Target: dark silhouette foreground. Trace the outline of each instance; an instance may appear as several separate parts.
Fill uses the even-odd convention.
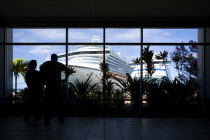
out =
[[[35,70],[37,66],[37,64],[36,60],[31,60],[29,64],[29,69],[26,73],[25,80],[26,78],[26,83],[28,87],[28,95],[26,96],[25,105],[25,118],[24,118],[26,121],[30,119],[31,116],[33,116],[33,120],[35,121],[40,119],[41,115],[40,108],[40,101],[43,85],[41,73],[39,71]]]
[[[44,82],[46,85],[46,90],[44,98],[45,107],[44,114],[44,120],[46,124],[50,123],[50,119],[52,114],[56,114],[57,115],[60,122],[63,122],[64,120],[63,106],[64,100],[64,93],[62,88],[62,84],[61,73],[63,70],[66,74],[65,81],[67,78],[68,68],[63,64],[59,62],[57,62],[57,58],[58,59],[56,54],[52,54],[51,57],[51,61],[48,61],[44,63],[40,66],[40,70],[44,78]]]

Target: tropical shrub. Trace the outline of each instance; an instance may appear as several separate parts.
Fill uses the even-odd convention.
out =
[[[147,99],[150,106],[153,110],[159,111],[165,109],[166,109],[170,110],[172,106],[178,109],[182,108],[186,106],[193,105],[199,105],[199,97],[198,92],[199,86],[195,80],[196,79],[192,79],[185,81],[187,82],[183,82],[178,78],[173,79],[175,80],[171,80],[167,77],[163,77],[161,80],[155,79],[150,80],[144,83],[143,88],[144,86],[144,93],[147,94],[148,99]]]

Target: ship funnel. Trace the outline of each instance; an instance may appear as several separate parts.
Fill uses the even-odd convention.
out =
[[[94,36],[92,40],[92,43],[100,43],[100,39],[99,36]]]

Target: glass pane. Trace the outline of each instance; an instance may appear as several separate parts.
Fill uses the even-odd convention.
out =
[[[103,29],[101,28],[69,28],[69,39],[68,37],[69,43],[102,43],[103,41]]]
[[[65,46],[15,46],[14,44],[13,49],[13,61],[17,60],[15,59],[21,60],[19,59],[23,59],[24,62],[28,62],[31,60],[36,60],[37,62],[37,66],[36,70],[40,71],[39,70],[40,65],[47,61],[49,61],[51,58],[51,54],[55,54],[59,55],[65,53]],[[20,91],[27,87],[24,79],[23,76],[24,75],[26,71],[24,71],[23,74],[19,73],[17,79],[17,91]],[[65,58],[59,58],[58,61],[64,64],[66,63]],[[15,87],[15,77],[13,73],[13,90]]]
[[[20,29],[14,28],[13,31],[13,42],[16,43],[65,43],[66,39],[65,37],[66,37],[65,29]]]
[[[198,71],[199,67],[197,66],[198,58],[198,46],[194,45],[187,46],[180,45],[176,46],[144,46],[143,52],[142,54],[142,58],[144,62],[143,69],[143,97],[144,101],[143,108],[145,112],[149,110],[157,113],[161,113],[165,112],[170,113],[175,113],[175,112],[179,113],[183,112],[187,113],[192,112],[198,112],[200,107],[200,98],[199,91],[200,91],[197,80]]]
[[[106,28],[106,43],[140,43],[140,29],[132,28],[133,29],[129,28],[125,29]]]
[[[140,65],[140,46],[126,46],[113,45],[109,46],[106,46],[106,51],[110,51],[106,54],[106,64],[108,67],[108,69],[105,69],[106,78],[105,79],[105,97],[106,99],[117,100],[115,101],[110,101],[106,103],[111,105],[115,111],[122,112],[131,111],[139,111],[140,95],[140,75],[135,75],[137,68],[140,68],[139,63]],[[129,110],[125,110],[126,107]],[[115,107],[118,106],[117,110]],[[123,100],[123,99],[127,99],[128,100]]]
[[[198,42],[198,29],[194,28],[195,29],[151,29],[153,28],[149,29],[145,28],[144,27],[143,32],[144,38],[143,36],[144,43],[189,43],[190,41],[197,42]]]
[[[85,99],[86,98],[93,96],[89,93],[94,92],[94,90],[100,91],[102,88],[101,80],[102,74],[102,72],[99,66],[99,65],[103,60],[103,46],[101,45],[79,45],[77,46],[71,45],[69,46],[68,61],[68,65],[72,67],[75,71],[75,73],[72,73],[72,74],[69,79],[69,82],[75,85],[76,80],[81,83],[87,81],[89,77],[91,81],[90,80],[89,86],[91,86],[95,85],[92,91],[84,93],[77,93],[79,97],[80,94],[84,95]]]
[[[77,46],[73,45],[69,45],[68,61],[68,65],[73,69],[74,73],[71,74],[68,80],[69,84],[68,96],[69,98],[69,103],[70,105],[71,103],[73,112],[78,113],[93,114],[98,113],[96,112],[102,113],[103,109],[103,104],[102,83],[101,81],[103,73],[99,66],[100,64],[103,60],[103,45],[79,45]]]

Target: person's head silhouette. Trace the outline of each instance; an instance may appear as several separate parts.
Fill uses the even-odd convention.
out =
[[[58,59],[57,55],[56,54],[52,54],[51,57],[52,62],[53,61],[57,61]]]
[[[30,70],[35,70],[37,66],[37,61],[36,60],[32,60],[30,61],[28,66]]]

